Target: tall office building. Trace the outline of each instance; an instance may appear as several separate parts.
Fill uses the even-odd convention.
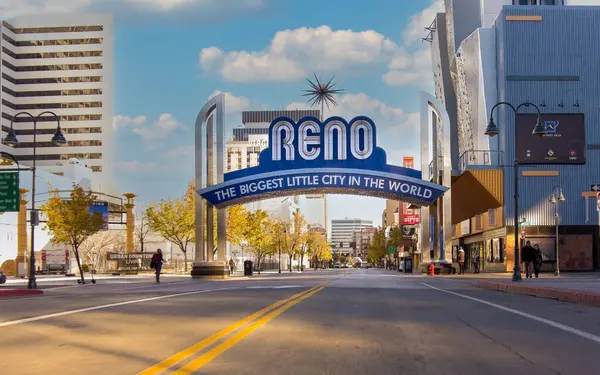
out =
[[[359,232],[363,229],[372,228],[374,223],[370,220],[354,219],[344,218],[346,219],[334,219],[331,223],[331,241],[335,244],[333,250],[335,252],[345,254],[353,254],[354,249],[352,248],[351,243],[355,241],[355,232]]]
[[[113,21],[111,16],[78,14],[50,16],[46,14],[13,18],[2,22],[1,33],[1,128],[0,135],[4,138],[15,113],[26,111],[35,116],[49,110],[60,117],[60,123],[68,143],[61,147],[56,147],[50,142],[57,125],[56,118],[50,114],[42,116],[37,125],[37,166],[45,167],[68,164],[70,159],[77,158],[94,171],[99,181],[110,181],[110,169],[114,152],[111,147],[113,135],[112,127],[113,109]],[[30,118],[22,115],[14,119],[14,128],[20,143],[16,148],[8,150],[26,165],[33,161],[33,124]]]

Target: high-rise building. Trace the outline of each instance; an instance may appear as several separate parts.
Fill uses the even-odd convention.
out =
[[[19,17],[3,21],[1,28],[1,94],[1,137],[5,136],[12,120],[20,145],[9,151],[25,164],[30,164],[33,159],[33,123],[29,117],[22,115],[12,119],[17,112],[26,111],[36,116],[48,110],[59,116],[62,129],[68,143],[61,147],[54,146],[50,141],[57,126],[56,118],[51,114],[42,115],[37,125],[36,160],[38,166],[49,167],[68,163],[70,159],[76,158],[93,170],[100,181],[110,181],[110,169],[114,152],[111,147],[113,136],[112,126],[113,110],[113,20],[111,16],[78,14],[49,16],[49,14]]]
[[[374,223],[371,220],[355,219],[344,218],[346,219],[335,219],[331,221],[331,240],[334,244],[333,251],[338,253],[347,254],[353,254],[354,250],[352,244],[355,240],[355,232],[360,232],[361,229],[372,228]]]
[[[355,247],[354,251],[353,256],[357,256],[364,260],[367,259],[369,246],[373,240],[376,230],[373,226],[369,228],[363,228],[359,230],[354,232],[354,239]]]

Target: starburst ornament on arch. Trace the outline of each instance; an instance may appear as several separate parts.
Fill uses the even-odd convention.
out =
[[[344,89],[339,89],[335,88],[337,83],[333,82],[335,76],[332,76],[327,83],[321,80],[313,73],[314,77],[314,81],[308,78],[306,78],[311,88],[307,90],[303,90],[305,93],[301,96],[305,96],[309,97],[308,101],[311,107],[318,106],[320,105],[321,109],[321,119],[324,119],[324,108],[326,105],[329,111],[332,106],[338,106],[335,96],[336,95],[346,90]]]

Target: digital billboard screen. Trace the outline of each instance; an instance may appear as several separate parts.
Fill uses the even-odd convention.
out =
[[[537,114],[519,114],[516,118],[517,159],[520,164],[585,164],[586,158],[585,123],[583,114],[541,114],[542,122],[547,133],[542,136],[533,135],[532,132],[536,124]]]

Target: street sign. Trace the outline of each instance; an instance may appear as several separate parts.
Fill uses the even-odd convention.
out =
[[[524,221],[520,223],[519,226],[524,227],[532,225],[529,223],[531,222]]]
[[[600,192],[600,184],[592,184],[590,190],[596,192]]]
[[[18,212],[20,204],[19,203],[20,199],[19,192],[19,176],[18,172],[5,172],[0,174],[0,212]]]

